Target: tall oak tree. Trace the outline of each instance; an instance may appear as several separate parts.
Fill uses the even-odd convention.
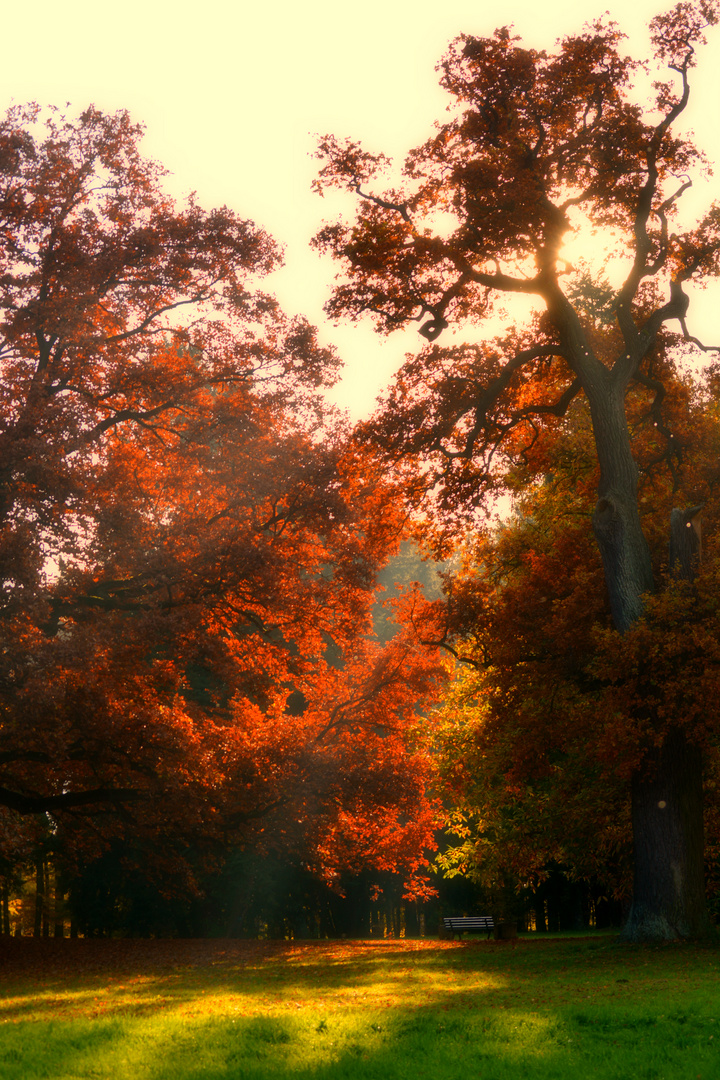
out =
[[[552,54],[523,47],[506,27],[489,38],[461,36],[440,63],[441,83],[451,96],[450,119],[406,158],[403,181],[385,190],[371,186],[388,159],[365,152],[358,143],[325,137],[319,149],[324,162],[317,187],[338,186],[360,197],[355,223],[326,225],[316,242],[341,262],[342,274],[327,308],[332,315],[356,319],[370,313],[383,333],[416,320],[430,346],[404,365],[367,433],[406,474],[415,495],[452,523],[502,485],[503,448],[509,445],[531,446],[544,419],[563,416],[576,395],[586,395],[600,470],[593,524],[615,626],[623,633],[633,628],[655,583],[637,495],[637,474],[625,408],[629,389],[639,383],[652,391],[668,462],[677,462],[679,448],[662,419],[663,384],[653,368],[659,341],[669,338],[705,350],[688,327],[689,285],[716,277],[720,268],[720,206],[714,204],[691,226],[681,214],[682,199],[705,162],[689,138],[674,133],[688,101],[696,47],[720,15],[717,0],[685,0],[650,22],[653,58],[647,63],[625,57],[616,25],[602,19],[560,42]],[[702,752],[685,732],[680,714],[659,740],[652,739],[631,779],[635,874],[632,907],[624,933],[631,940],[676,938],[706,933],[709,925],[702,886]],[[491,327],[482,342],[444,347],[433,344],[452,323]],[[533,301],[536,314],[495,336],[502,305],[514,296]],[[587,271],[599,241],[614,284],[603,298],[598,269]],[[577,300],[589,292],[613,315],[610,325]],[[637,103],[636,87],[648,69],[656,76],[644,107]],[[584,265],[568,251],[585,237]],[[647,716],[648,728],[657,729],[657,717]]]

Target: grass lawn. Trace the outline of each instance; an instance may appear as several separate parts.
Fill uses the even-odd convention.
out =
[[[0,939],[0,1080],[87,1080],[219,1080],[225,1078],[432,1080],[720,1080],[720,949],[691,946],[626,947],[607,936],[544,939],[521,938],[518,943],[418,941],[290,943],[219,941],[47,941]]]

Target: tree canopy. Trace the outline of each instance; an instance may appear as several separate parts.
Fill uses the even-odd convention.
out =
[[[319,392],[335,378],[338,361],[303,318],[287,318],[259,282],[281,259],[277,246],[262,230],[223,207],[206,213],[193,199],[177,207],[161,189],[162,170],[139,152],[140,129],[123,112],[108,116],[92,107],[76,119],[30,107],[11,109],[0,124],[0,394],[0,803],[6,852],[20,851],[48,829],[67,858],[96,851],[125,829],[155,839],[155,858],[169,862],[191,843],[210,854],[219,842],[290,851],[330,882],[344,866],[403,870],[411,892],[420,889],[425,848],[432,847],[435,812],[427,788],[430,763],[413,730],[416,704],[435,692],[437,665],[407,631],[383,648],[370,635],[376,571],[397,548],[403,518],[388,486],[349,440]]]

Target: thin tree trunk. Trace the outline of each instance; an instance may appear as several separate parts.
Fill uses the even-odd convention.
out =
[[[42,921],[42,936],[46,938],[49,937],[50,931],[49,907],[50,903],[50,876],[49,863],[44,859],[42,864],[44,881],[43,888]]]
[[[64,917],[63,874],[58,868],[57,862],[54,866],[54,909],[53,913],[54,921],[53,933],[55,937],[64,937]]]
[[[36,888],[35,901],[34,924],[34,937],[40,937],[42,932],[42,927],[44,900],[44,869],[42,855],[36,859]]]

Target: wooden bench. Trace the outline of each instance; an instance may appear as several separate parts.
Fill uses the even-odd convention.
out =
[[[482,916],[478,917],[443,917],[444,930],[454,935],[455,933],[488,931],[486,932],[489,939],[494,930],[494,921],[492,916]]]

